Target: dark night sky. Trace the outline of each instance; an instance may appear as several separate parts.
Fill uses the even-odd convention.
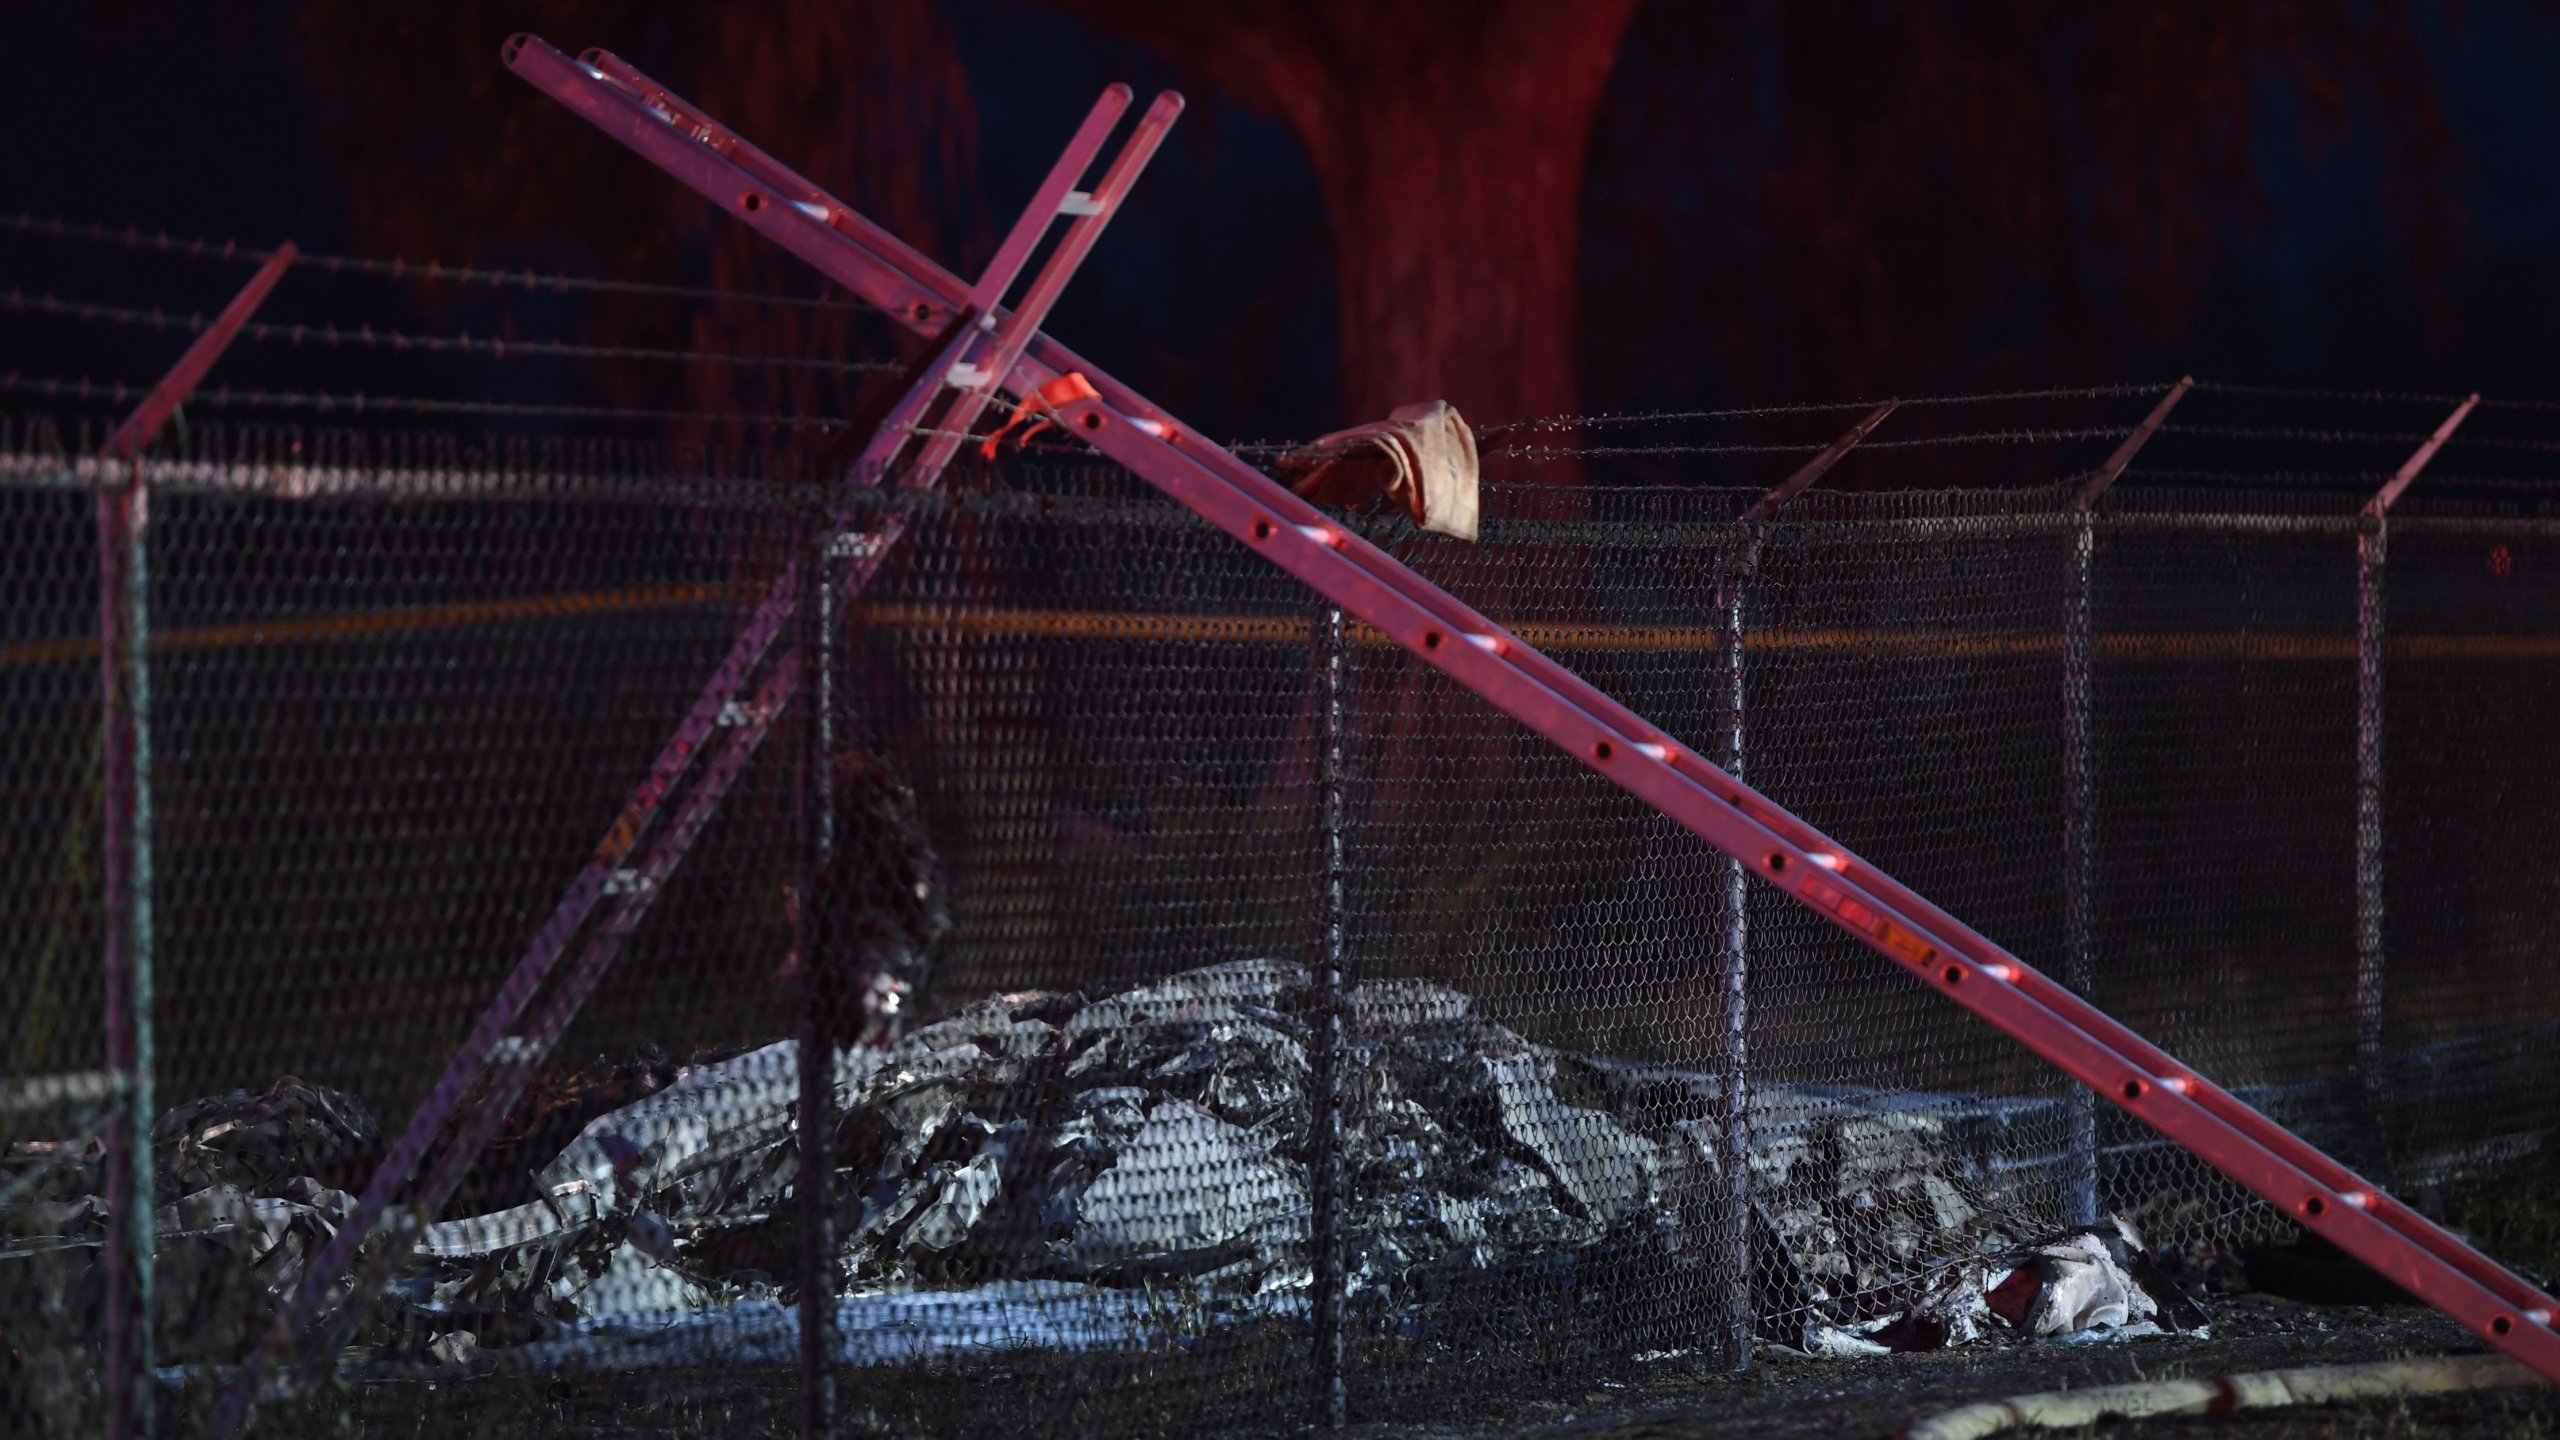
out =
[[[2432,331],[2422,318],[2418,277],[2384,201],[2375,124],[2360,114],[2333,145],[2306,145],[2281,84],[2252,147],[2265,205],[2216,214],[2211,272],[2185,332],[2162,337],[2102,324],[2108,374],[2046,376],[2047,383],[2196,373],[2222,379],[2479,390],[2512,398],[2560,394],[2560,72],[2560,9],[2513,0],[2479,0],[2453,12],[2421,11],[2422,54],[2463,156],[2448,188],[2467,220],[2441,274],[2453,305]],[[287,235],[314,251],[349,248],[349,208],[315,138],[302,77],[281,54],[290,5],[247,3],[17,10],[0,22],[0,73],[28,129],[0,177],[0,208],[265,244]],[[1332,424],[1335,331],[1330,260],[1319,189],[1287,130],[1193,84],[1190,114],[1057,312],[1051,329],[1216,434],[1299,436]],[[1141,45],[1023,0],[946,0],[979,124],[977,192],[999,225],[1102,83],[1126,78],[1143,93],[1183,80]],[[95,299],[210,307],[222,276],[120,254],[0,235],[9,284]],[[176,347],[166,335],[75,335],[0,315],[0,369],[145,381]],[[1673,342],[1646,339],[1660,354],[1584,358],[1591,409],[1717,402],[1717,380]],[[1647,164],[1644,134],[1603,118],[1595,144],[1619,147],[1619,167]],[[426,374],[416,383],[456,395],[491,388],[497,377],[466,368]],[[1751,276],[1687,273],[1642,277],[1648,286],[1748,288]],[[1584,269],[1618,263],[1609,233],[1586,223]],[[512,320],[528,335],[557,329],[573,317],[520,306]],[[544,261],[511,237],[491,236],[477,259]],[[402,295],[375,292],[370,319],[415,324]],[[629,163],[564,118],[561,143],[593,147],[597,164]],[[1983,350],[2035,316],[1985,317]],[[512,381],[537,393],[566,394],[566,373]],[[268,362],[242,355],[228,378],[252,384]],[[1940,388],[1969,389],[1979,378],[1953,373]],[[573,48],[606,36],[555,36]]]

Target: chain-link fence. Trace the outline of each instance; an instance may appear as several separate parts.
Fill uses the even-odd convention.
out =
[[[2087,1131],[2051,1072],[1537,738],[1124,474],[1066,463],[1012,462],[922,492],[832,491],[798,468],[546,444],[202,431],[145,462],[158,1245],[153,1304],[163,1422],[201,1429],[422,1104],[451,1101],[416,1169],[452,1194],[366,1250],[258,1425],[503,1434],[789,1432],[804,1342],[822,1348],[845,1423],[899,1433],[1234,1431],[1507,1414],[1534,1398],[1896,1312],[1946,1270],[2062,1227],[2080,1184],[2190,1261],[2280,1231],[2275,1215],[2110,1109]],[[2061,490],[1809,494],[1757,525],[1740,490],[1493,487],[1480,544],[1372,526],[1402,559],[1974,925],[2345,1157],[2418,1194],[2500,1173],[2548,1136],[2560,1005],[2542,817],[2560,811],[2540,726],[2560,677],[2560,518],[2408,498],[2362,577],[2352,504],[2319,495],[2121,489],[2092,521]],[[99,571],[91,440],[21,421],[0,438],[0,917],[9,936],[4,1284],[13,1427],[35,1434],[94,1429],[110,1074],[101,1047]],[[830,1109],[824,1186],[801,1183],[803,1098]],[[451,1067],[490,1001],[530,972],[524,1006]],[[816,568],[836,583],[830,624],[792,618]],[[2072,712],[2075,597],[2087,598],[2085,712]],[[2358,687],[2359,637],[2380,646],[2379,690]],[[2385,603],[2360,633],[2359,584]]]

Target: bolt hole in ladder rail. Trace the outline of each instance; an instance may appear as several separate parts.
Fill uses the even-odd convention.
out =
[[[985,364],[961,377],[1047,406],[1073,433],[1739,862],[2294,1218],[2546,1377],[2560,1380],[2560,1339],[2550,1298],[1701,757],[1047,336],[1027,313],[1018,327],[997,319],[1011,364]],[[955,364],[968,363],[975,339],[945,337],[978,292],[615,57],[595,50],[575,59],[531,36],[508,41],[504,61],[530,83],[839,283],[945,347]],[[592,865],[550,929],[573,928],[603,880]],[[310,1316],[310,1296],[346,1264],[316,1265],[278,1335]],[[456,1095],[501,1033],[492,1028],[457,1057]],[[529,993],[549,964],[540,941],[508,988]],[[389,1162],[366,1197],[376,1216],[399,1180]]]
[[[484,1149],[784,710],[814,680],[823,701],[826,677],[802,646],[783,650],[749,700],[739,699],[809,589],[820,602],[857,596],[882,567],[905,522],[892,514],[859,528],[848,511],[829,518],[824,541],[783,570],[586,865],[479,1019],[335,1235],[313,1263],[213,1416],[217,1434],[237,1428],[277,1367],[332,1356],[353,1331],[376,1284],[338,1285],[377,1229],[392,1233],[361,1271],[371,1283],[407,1255]],[[930,488],[996,395],[995,378],[1014,370],[1049,310],[1182,110],[1170,91],[1148,107],[1092,190],[1075,188],[1133,98],[1127,85],[1104,91],[973,288],[870,287],[864,294],[937,344],[922,372],[886,414],[848,474],[856,484]],[[749,147],[718,139],[676,99],[608,56],[593,57],[648,94],[650,125],[683,128],[757,176],[724,196],[744,216],[790,215],[812,224],[842,205],[801,182]],[[1070,222],[1015,306],[1000,304],[1056,219]],[[392,1205],[439,1134],[459,1114],[452,1138],[403,1207]],[[542,991],[571,940],[601,910],[575,959]],[[806,586],[804,565],[838,566],[821,586]],[[695,782],[652,836],[651,825],[690,776]]]

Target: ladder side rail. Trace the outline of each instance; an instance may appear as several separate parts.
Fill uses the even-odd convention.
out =
[[[1084,260],[1183,108],[1181,96],[1168,90],[1154,100],[1101,179],[1086,198],[1087,210],[1076,216],[1017,306],[1000,315],[993,307],[999,296],[990,298],[975,323],[993,336],[993,348],[986,360],[965,377],[958,371],[951,378],[957,392],[947,417],[927,439],[908,484],[932,484],[967,437],[999,381],[1011,374],[1067,283]]]
[[[964,300],[964,328],[925,375],[949,389],[943,411],[922,431],[917,457],[901,477],[903,486],[922,489],[935,484],[986,405],[986,382],[1010,361],[980,356],[981,347],[1001,345],[991,337],[999,322],[997,307],[1056,218],[1067,213],[1070,195],[1133,96],[1128,85],[1108,86],[1019,215],[994,257]],[[893,436],[885,424],[864,457],[881,474],[891,454],[908,439],[905,426]],[[1038,278],[1072,272],[1082,255],[1061,261],[1061,250],[1052,252]]]
[[[797,692],[802,658],[795,649],[779,658],[751,706],[750,718],[729,730],[728,738],[667,826],[655,837],[634,873],[634,884],[619,894],[570,965],[565,968],[503,1062],[493,1067],[487,1091],[494,1101],[478,1107],[403,1212],[403,1225],[419,1229],[433,1223],[472,1159],[495,1133],[509,1109],[560,1039],[620,948],[645,916]]]
[[[830,224],[825,215],[852,212],[803,180],[770,205],[764,191],[786,189],[764,178],[768,171],[789,175],[753,147],[687,121],[682,102],[667,94],[659,105],[647,104],[624,83],[612,80],[594,62],[603,52],[576,60],[531,35],[517,35],[501,49],[504,62],[578,114],[625,143],[646,150],[657,163],[917,333],[937,338],[966,300],[966,287],[866,220],[860,239]],[[935,273],[948,284],[930,289],[915,277]]]
[[[215,1433],[227,1433],[242,1419],[262,1377],[324,1307],[332,1288],[355,1262],[361,1244],[375,1232],[438,1134],[465,1100],[576,934],[605,895],[605,886],[646,832],[774,641],[797,602],[800,579],[797,560],[786,565],[610,830],[456,1051],[405,1131],[309,1267],[215,1416]],[[941,385],[939,375],[970,333],[957,329],[949,334],[930,367],[891,409],[849,477],[857,484],[875,485]],[[905,524],[893,514],[862,534],[839,585],[849,599],[870,583]],[[832,517],[839,534],[851,527],[853,511]]]
[[[534,48],[531,64],[552,68],[554,61],[586,71],[578,77],[619,91],[681,127],[734,164],[752,180],[799,197],[817,213],[809,216],[867,251],[903,281],[915,287],[922,308],[852,286],[846,286],[930,339],[967,307],[970,288],[931,259],[849,205],[802,176],[610,51],[592,47],[574,61],[533,36],[511,38],[501,58],[522,73],[514,58],[521,43]]]
[[[975,424],[987,400],[962,380],[987,371],[972,358],[996,326],[996,307],[1059,215],[1068,214],[1068,198],[1129,104],[1129,86],[1108,84],[1046,173],[963,302],[964,325],[946,332],[931,363],[866,441],[852,474],[865,484],[877,484],[912,436],[923,440],[900,479],[905,488],[926,489],[939,480],[959,442],[944,430],[963,432]],[[1041,277],[1061,269],[1054,250]],[[926,419],[935,402],[942,402],[942,414]],[[1069,259],[1064,272],[1073,272],[1075,261]]]
[[[456,1050],[403,1132],[282,1306],[233,1392],[248,1391],[326,1302],[332,1286],[344,1275],[455,1110],[468,1098],[500,1047],[606,892],[606,886],[718,727],[723,714],[770,647],[797,594],[797,572],[786,571],[777,580],[616,820]],[[225,1433],[246,1414],[227,1397],[215,1416],[215,1433]]]
[[[1063,212],[1069,196],[1134,95],[1128,84],[1115,82],[1106,88],[1033,195],[967,297],[967,308],[984,329],[992,324],[993,312],[1022,270],[1054,218]]]
[[[333,1317],[298,1325],[298,1360],[307,1364],[336,1351],[349,1340],[380,1280],[408,1258],[416,1242],[458,1190],[473,1160],[495,1137],[512,1109],[672,876],[797,691],[801,656],[790,650],[777,661],[752,704],[752,719],[732,728],[668,824],[648,843],[630,888],[618,893],[571,963],[565,967],[507,1053],[492,1064],[478,1101],[388,1229],[388,1242],[368,1262],[358,1266],[359,1283],[345,1292]]]
[[[1750,813],[1805,850],[1838,856],[1845,874],[1856,875],[1868,889],[1906,913],[1922,919],[1957,952],[1978,963],[2017,965],[2016,985],[2117,1050],[2144,1071],[2166,1083],[2183,1084],[2197,1103],[2260,1144],[2266,1145],[2340,1195],[2363,1195],[2372,1214],[2416,1244],[2527,1309],[2547,1307],[2549,1298],[2400,1201],[2219,1086],[2033,966],[2029,966],[1795,816],[1780,809],[1746,806]]]
[[[744,735],[726,743],[630,873],[634,884],[610,907],[578,957],[553,985],[522,1036],[509,1046],[505,1035],[481,1052],[479,1065],[429,1123],[409,1172],[464,1098],[476,1101],[407,1208],[372,1203],[372,1185],[340,1225],[307,1272],[326,1281],[297,1292],[272,1329],[268,1345],[294,1344],[306,1355],[320,1348],[299,1341],[366,1239],[396,1216],[403,1234],[413,1234],[429,1224],[559,1038],[678,864],[795,690],[799,654],[788,649],[777,661],[745,724],[732,728]],[[904,530],[902,519],[891,515],[860,535],[837,588],[848,601],[867,586]],[[271,1365],[263,1344],[241,1383],[253,1387]],[[835,518],[839,533],[851,526],[842,512]],[[387,1193],[395,1194],[408,1175],[404,1172]],[[504,1023],[512,1026],[523,1008],[520,1004]],[[489,1077],[474,1091],[471,1079]]]
[[[1975,962],[1916,914],[1905,914],[1851,875],[1829,868],[1839,853],[1803,850],[1759,817],[1785,812],[1695,755],[1642,727],[1629,731],[1582,707],[1579,694],[1549,686],[1525,662],[1537,652],[1520,642],[1478,643],[1445,633],[1431,612],[1388,587],[1342,554],[1351,538],[1338,524],[1302,528],[1282,521],[1270,493],[1224,485],[1209,468],[1085,396],[1058,407],[1089,442],[1490,701],[1893,960],[2281,1209],[2540,1372],[2560,1380],[2560,1335],[2551,1330],[2552,1303],[2518,1282],[2496,1288],[2377,1214],[2371,1190],[2341,1192],[2200,1101],[2184,1067],[2146,1063],[2051,1005],[2037,987],[2017,983],[2033,972],[2002,950],[1994,963]],[[2517,1305],[2499,1291],[2517,1287],[2540,1303]]]
[[[770,647],[797,594],[797,572],[787,572],[777,580],[614,823],[476,1022],[328,1245],[308,1269],[278,1324],[311,1312],[414,1170],[444,1123],[484,1071],[490,1056],[539,990],[570,941],[605,894],[606,886],[715,730],[722,714]]]

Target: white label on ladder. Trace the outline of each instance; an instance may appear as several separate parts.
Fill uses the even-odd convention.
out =
[[[653,885],[649,878],[636,869],[622,868],[610,872],[605,879],[602,893],[610,895],[646,893]]]
[[[1061,199],[1058,209],[1059,214],[1073,216],[1088,216],[1101,214],[1104,207],[1101,202],[1087,191],[1070,191]]]
[[[761,708],[747,703],[732,699],[724,703],[716,721],[719,726],[727,728],[738,728],[761,722],[766,716]]]
[[[509,1035],[501,1037],[493,1043],[488,1053],[488,1062],[492,1064],[510,1064],[535,1059],[535,1047],[525,1036]]]
[[[980,388],[987,384],[991,377],[988,371],[982,367],[962,361],[951,366],[945,377],[946,383],[955,388],[969,390]]]
[[[855,532],[837,535],[829,544],[829,557],[836,559],[868,559],[881,551],[883,543],[879,537],[869,532]]]

